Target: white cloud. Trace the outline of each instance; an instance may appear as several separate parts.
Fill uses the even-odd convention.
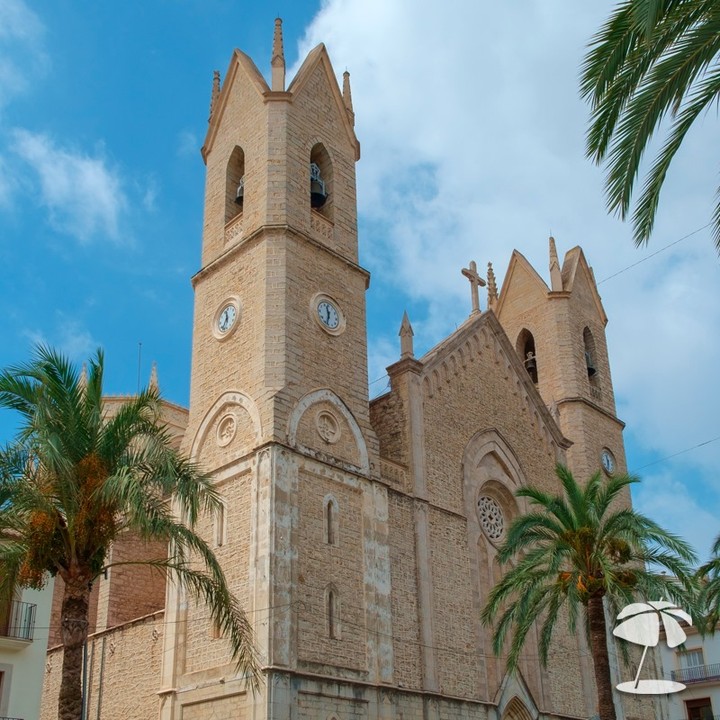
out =
[[[121,220],[128,203],[118,172],[109,167],[105,158],[100,155],[93,157],[78,151],[70,150],[60,147],[48,136],[17,128],[13,133],[14,141],[13,150],[36,172],[40,183],[41,201],[48,208],[51,225],[57,230],[75,237],[79,242],[86,243],[100,235],[116,241],[121,241]]]
[[[52,347],[76,362],[86,360],[100,345],[87,328],[85,328],[79,320],[69,317],[63,313],[57,312],[55,325],[50,331],[38,329],[27,330],[23,333],[33,345],[46,345]]]
[[[701,562],[707,560],[711,545],[718,532],[717,519],[720,508],[720,495],[713,498],[705,498],[701,501],[689,494],[681,476],[666,471],[655,474],[648,474],[639,485],[634,486],[633,491],[634,506],[666,529],[686,539],[695,549]]]
[[[47,60],[42,47],[42,42],[45,30],[38,16],[21,0],[1,0],[0,5],[0,109],[12,98],[29,87],[29,69],[36,71],[44,66]]]
[[[182,130],[177,137],[177,154],[180,156],[194,155],[199,153],[200,143],[194,133],[187,130]]]
[[[0,155],[0,208],[9,206],[11,197],[14,187],[13,175],[9,170],[8,164],[4,158]]]
[[[427,0],[327,0],[299,45],[300,59],[318,42],[326,43],[336,70],[350,69],[357,131],[364,154],[357,167],[362,262],[373,270],[373,286],[397,292],[397,303],[382,302],[383,314],[392,306],[398,328],[407,297],[414,302],[415,351],[424,352],[466,318],[470,309],[467,286],[459,271],[473,258],[481,268],[491,259],[500,281],[513,248],[518,248],[546,279],[548,275],[547,235],[554,233],[561,253],[581,244],[599,281],[709,222],[713,210],[716,167],[706,148],[714,146],[718,125],[714,116],[690,134],[668,177],[654,236],[647,251],[634,248],[631,227],[606,214],[601,171],[584,158],[584,134],[589,112],[578,96],[578,76],[585,45],[613,9],[612,1],[569,5],[559,0],[520,0],[514,3],[480,3],[464,0],[448,5]],[[650,457],[664,457],[719,434],[720,383],[715,381],[720,348],[719,262],[707,230],[599,286],[610,321],[607,330],[619,416],[630,423],[627,435]],[[720,466],[720,442],[683,456],[685,471],[720,491],[715,469]],[[371,340],[371,369],[399,355],[395,335]],[[716,522],[707,534],[720,530]]]
[[[159,183],[155,177],[150,177],[147,181],[143,190],[142,191],[142,206],[149,212],[153,212],[156,208],[156,203],[159,192]]]

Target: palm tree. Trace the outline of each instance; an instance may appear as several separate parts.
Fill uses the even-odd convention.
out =
[[[628,215],[633,189],[643,155],[651,139],[668,115],[672,118],[664,143],[647,175],[640,198],[633,213],[634,238],[637,245],[646,243],[652,232],[661,189],[671,162],[696,118],[720,98],[720,2],[716,0],[624,0],[592,40],[582,68],[581,94],[590,102],[592,110],[590,126],[587,134],[587,154],[598,164],[607,159],[608,167],[606,179],[607,206],[624,220]],[[715,245],[720,253],[720,199],[713,214]]]
[[[111,418],[103,412],[103,353],[99,350],[82,374],[68,360],[47,347],[38,347],[31,362],[0,372],[0,406],[19,412],[22,420],[15,440],[0,450],[0,595],[8,599],[16,586],[41,588],[48,573],[65,581],[61,615],[61,635],[64,652],[58,712],[60,720],[80,720],[82,652],[87,637],[89,599],[92,583],[105,568],[110,546],[120,533],[130,531],[147,540],[168,541],[172,555],[147,562],[182,583],[201,601],[206,602],[213,620],[228,638],[238,671],[245,673],[254,688],[258,680],[257,666],[249,622],[228,588],[221,568],[206,542],[193,529],[201,515],[218,509],[220,501],[208,477],[171,447],[170,437],[159,421],[161,402],[157,391],[149,388],[126,402]]]
[[[686,542],[662,529],[657,524],[630,508],[623,508],[616,502],[625,489],[638,479],[625,475],[606,478],[598,471],[582,488],[565,466],[558,465],[555,471],[563,487],[563,496],[554,496],[534,487],[523,487],[515,494],[528,500],[536,509],[517,518],[510,527],[505,541],[498,553],[500,563],[514,562],[502,579],[491,591],[482,615],[483,624],[494,625],[493,650],[497,656],[505,650],[507,640],[512,633],[507,663],[510,670],[515,669],[529,631],[538,621],[540,660],[546,665],[553,632],[561,609],[566,608],[571,632],[575,632],[579,617],[583,615],[593,659],[600,719],[607,720],[615,718],[609,666],[605,606],[614,613],[637,597],[652,599],[668,598],[687,606],[692,586],[690,564],[694,559],[694,553]],[[645,563],[666,567],[678,580],[645,570]]]
[[[702,623],[702,631],[714,633],[720,621],[720,534],[716,539],[712,548],[712,556],[710,560],[699,568],[697,572],[697,577],[700,582],[701,586],[699,603],[703,610]]]

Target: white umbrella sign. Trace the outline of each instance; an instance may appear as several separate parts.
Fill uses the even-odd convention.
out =
[[[680,682],[658,679],[640,680],[639,678],[648,648],[657,646],[660,638],[660,627],[664,628],[667,645],[672,648],[682,644],[686,639],[686,635],[676,618],[692,624],[691,616],[671,602],[663,601],[650,601],[641,603],[631,603],[618,614],[617,619],[623,621],[613,629],[613,635],[633,643],[645,646],[634,681],[621,683],[616,686],[619,691],[636,694],[666,694],[684,690],[686,686]]]

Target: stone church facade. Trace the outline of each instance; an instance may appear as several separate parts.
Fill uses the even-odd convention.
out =
[[[215,479],[225,510],[200,527],[222,563],[232,589],[250,616],[265,676],[259,693],[250,693],[204,609],[170,583],[164,592],[156,575],[115,568],[96,584],[87,676],[88,718],[350,720],[586,718],[594,714],[594,682],[585,637],[558,630],[547,669],[540,667],[536,635],[531,635],[517,673],[510,675],[492,653],[489,632],[479,624],[480,611],[500,571],[495,555],[510,522],[528,507],[514,492],[528,482],[557,493],[555,463],[566,463],[578,477],[586,477],[604,464],[624,472],[623,424],[616,416],[604,329],[607,321],[591,270],[580,248],[569,250],[561,266],[551,237],[549,286],[517,251],[498,292],[491,267],[482,281],[473,264],[466,271],[473,295],[473,312],[455,332],[421,358],[414,355],[411,323],[403,319],[398,361],[389,367],[390,391],[369,402],[365,302],[370,274],[358,264],[355,164],[360,156],[347,72],[340,88],[324,45],[313,50],[287,88],[280,23],[276,23],[270,87],[247,55],[235,50],[222,86],[216,73],[208,132],[202,151],[207,168],[201,269],[193,278],[195,305],[190,408],[167,407],[178,441]],[[54,648],[49,655],[42,718],[54,718],[62,651]],[[650,700],[623,710],[626,717],[655,717]],[[112,548],[118,557],[142,551],[131,537]],[[476,293],[487,281],[487,311],[480,311]]]

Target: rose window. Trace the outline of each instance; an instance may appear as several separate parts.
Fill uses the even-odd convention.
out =
[[[490,540],[495,541],[500,539],[504,530],[504,517],[502,509],[496,500],[489,496],[481,496],[478,501],[478,511],[481,528]]]

